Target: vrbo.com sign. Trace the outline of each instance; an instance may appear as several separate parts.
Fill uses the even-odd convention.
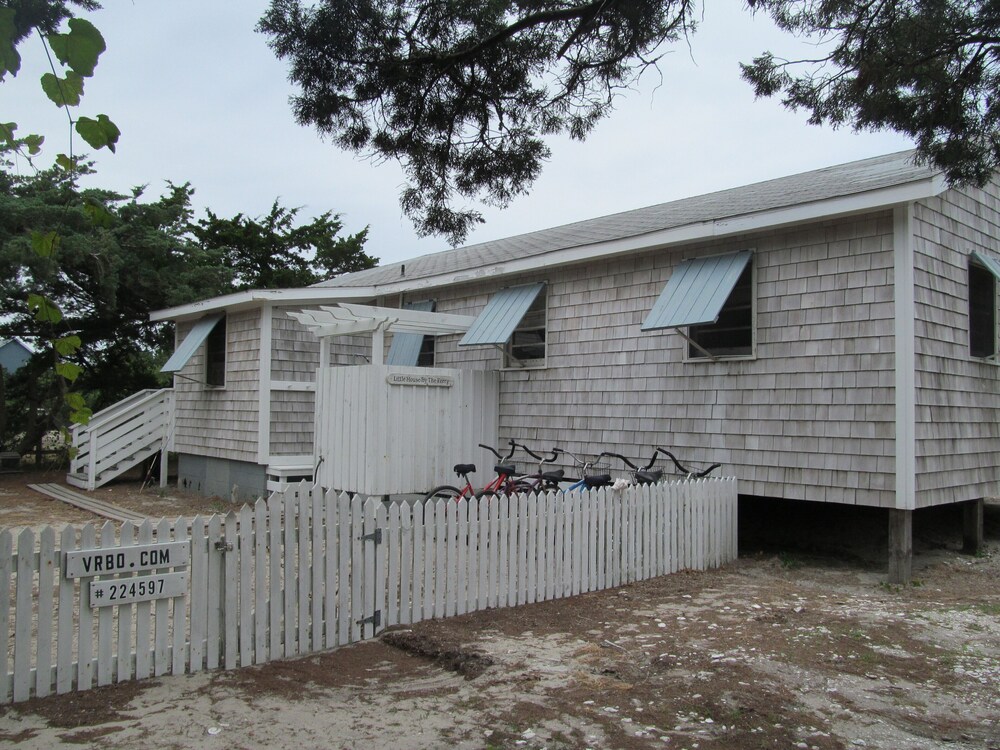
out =
[[[190,560],[190,544],[185,541],[159,544],[139,545],[128,547],[106,548],[68,552],[65,556],[65,574],[67,578],[75,578],[149,570],[168,567],[187,566]]]
[[[186,567],[190,562],[190,542],[169,542],[167,543],[103,548],[66,552],[64,574],[67,579],[104,577],[102,579],[89,581],[90,602],[92,608],[184,596],[188,588],[188,571],[162,572],[169,568]],[[119,575],[139,573],[143,575]]]

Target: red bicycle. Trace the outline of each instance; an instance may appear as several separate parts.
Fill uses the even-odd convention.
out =
[[[494,447],[479,443],[479,447],[489,450],[498,458],[499,463],[494,466],[496,476],[493,480],[480,490],[476,491],[468,475],[476,472],[477,468],[475,464],[458,464],[453,467],[456,475],[464,480],[464,486],[460,488],[452,485],[442,485],[434,488],[424,496],[424,500],[446,499],[479,498],[485,496],[493,496],[503,494],[512,494],[523,490],[516,489],[516,483],[513,478],[516,473],[516,467],[510,461],[516,449],[516,445],[512,439],[510,445],[510,450],[506,456],[501,455]]]

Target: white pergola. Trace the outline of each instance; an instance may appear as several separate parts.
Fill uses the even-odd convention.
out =
[[[333,337],[368,333],[372,333],[372,363],[382,363],[384,359],[384,337],[386,332],[431,335],[465,333],[477,319],[471,316],[374,306],[342,302],[335,305],[288,313],[315,334],[321,341],[321,363],[328,363],[330,342]]]

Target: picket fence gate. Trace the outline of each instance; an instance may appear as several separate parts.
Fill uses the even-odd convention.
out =
[[[707,479],[620,490],[410,504],[338,495],[303,484],[226,515],[133,524],[53,528],[0,533],[0,625],[9,645],[0,655],[0,704],[149,677],[246,666],[323,650],[369,638],[385,627],[581,594],[687,569],[708,569],[736,559],[737,500],[735,479]],[[153,549],[179,542],[189,553],[180,565],[103,576],[67,577],[68,559],[89,550],[113,553]],[[146,601],[127,601],[139,585],[139,593],[180,572],[186,580],[181,595]],[[93,607],[92,594],[106,596],[110,579],[124,596],[123,603]]]

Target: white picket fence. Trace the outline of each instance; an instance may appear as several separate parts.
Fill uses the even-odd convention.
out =
[[[431,503],[413,506],[318,492],[304,484],[228,515],[152,523],[74,527],[41,531],[0,532],[0,624],[9,644],[0,656],[0,704],[154,676],[245,666],[330,648],[368,638],[388,626],[575,595],[687,569],[708,569],[736,559],[736,481],[711,479],[621,490]],[[190,561],[181,567],[89,578],[66,578],[66,555],[81,550],[120,548],[171,542],[190,543]],[[182,596],[92,608],[90,581],[149,582],[179,570],[187,573],[188,585]]]

